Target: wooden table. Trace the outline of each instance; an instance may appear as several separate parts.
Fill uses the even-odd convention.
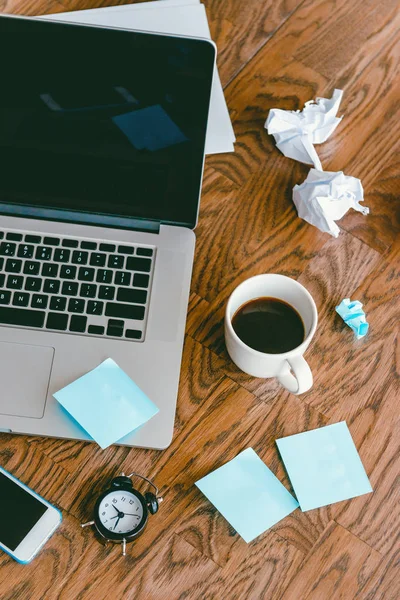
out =
[[[63,599],[207,600],[393,600],[399,597],[398,494],[395,485],[399,464],[399,347],[395,344],[399,315],[399,148],[399,14],[396,0],[205,0],[212,32],[219,49],[219,68],[237,139],[235,154],[207,157],[204,182],[174,438],[169,450],[158,451],[112,447],[104,451],[89,443],[0,435],[0,463],[63,510],[63,525],[30,566],[21,566],[0,554],[1,600]],[[249,545],[244,542],[194,486],[194,482],[251,445],[282,482],[291,489],[275,444],[275,439],[346,419],[375,493],[305,513],[297,510]],[[273,381],[256,380],[239,372],[229,360],[224,349],[222,324],[225,302],[236,285],[253,274],[276,271],[295,278],[310,290],[318,306],[320,323],[313,343],[306,355],[315,376],[314,388],[299,398],[284,391]],[[297,109],[314,96],[330,96],[335,87],[345,89],[340,112],[345,118],[329,141],[318,148],[324,169],[360,177],[365,189],[365,203],[372,211],[367,218],[353,211],[340,221],[341,234],[337,240],[298,219],[291,197],[292,186],[303,181],[310,168],[282,156],[263,127],[269,108]],[[166,496],[159,514],[123,560],[118,547],[103,547],[79,524],[90,517],[94,495],[119,471],[135,470],[154,478]],[[29,15],[95,7],[86,0],[5,0],[2,11]],[[371,327],[367,337],[358,342],[333,309],[343,297],[362,300]]]

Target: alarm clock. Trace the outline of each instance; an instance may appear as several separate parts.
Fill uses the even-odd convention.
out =
[[[138,473],[134,472],[127,476],[123,473],[112,480],[109,487],[100,495],[95,504],[93,520],[81,525],[81,528],[94,525],[101,540],[105,543],[110,542],[122,544],[122,554],[126,556],[126,544],[134,541],[143,533],[148,521],[149,514],[155,515],[163,498],[158,495],[158,489],[152,481]],[[133,488],[132,477],[137,477],[147,482],[154,489],[155,493],[149,491],[143,494]]]

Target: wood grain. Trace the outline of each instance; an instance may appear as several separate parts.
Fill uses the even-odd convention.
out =
[[[373,574],[380,560],[380,555],[333,521],[328,526],[298,570],[297,574],[290,582],[282,596],[282,600],[290,600],[295,597],[301,598],[305,600],[321,600],[327,598],[345,599],[354,597],[362,589]],[[315,567],[318,563],[318,573]]]
[[[400,595],[399,558],[400,520],[398,474],[399,452],[400,345],[398,336],[400,264],[399,157],[399,103],[400,13],[396,0],[277,0],[205,0],[211,32],[218,45],[218,65],[237,139],[234,154],[208,156],[206,161],[174,436],[171,446],[163,451],[111,447],[104,451],[91,443],[0,434],[0,464],[58,506],[63,512],[63,524],[31,565],[21,567],[5,554],[0,555],[1,600],[97,600],[109,597],[128,600],[397,600]],[[197,480],[251,446],[289,491],[294,492],[275,445],[277,438],[346,420],[374,490],[371,494],[304,513],[298,509],[247,545],[194,485]],[[289,394],[274,380],[251,378],[233,365],[225,351],[223,321],[226,302],[233,289],[246,278],[262,272],[278,272],[294,278],[310,289],[319,309],[319,327],[306,356],[314,375],[314,388],[300,397]],[[362,180],[369,217],[351,211],[340,221],[341,235],[335,240],[298,218],[292,202],[292,186],[304,180],[310,168],[282,156],[263,126],[270,108],[298,109],[315,96],[329,96],[335,87],[345,89],[340,111],[343,121],[328,141],[317,148],[325,170],[341,170]],[[90,529],[81,530],[79,523],[90,520],[96,496],[116,473],[136,470],[154,479],[165,498],[158,514],[150,518],[146,531],[122,559],[119,547],[99,545]],[[30,15],[123,4],[130,0],[105,0],[96,4],[83,0],[0,0],[0,12]],[[359,342],[335,312],[335,307],[344,296],[363,301],[370,326],[368,336]]]

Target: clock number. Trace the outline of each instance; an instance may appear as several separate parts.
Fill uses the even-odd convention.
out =
[[[134,504],[134,502],[135,501],[131,500],[129,502],[130,505]]]
[[[126,499],[126,497],[121,497],[121,501],[125,501]]]
[[[106,502],[105,507],[108,507],[110,505],[107,503]]]
[[[103,517],[106,513],[104,510],[102,513]]]
[[[117,503],[117,499],[115,498],[113,498],[112,501],[115,505]]]

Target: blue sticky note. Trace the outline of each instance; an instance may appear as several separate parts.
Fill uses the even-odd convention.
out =
[[[110,357],[94,369],[54,394],[57,400],[89,435],[104,449],[145,423],[159,411],[157,407],[132,380]]]
[[[299,506],[297,502],[258,456],[252,448],[248,448],[227,463],[196,482],[196,485],[247,543],[251,541],[266,530],[292,512]]]
[[[276,440],[278,447],[302,511],[309,510],[362,495],[373,491],[345,421]]]
[[[156,151],[187,141],[187,138],[163,108],[159,105],[154,105],[112,117],[113,121],[129,140],[132,145],[138,150],[143,150]]]

